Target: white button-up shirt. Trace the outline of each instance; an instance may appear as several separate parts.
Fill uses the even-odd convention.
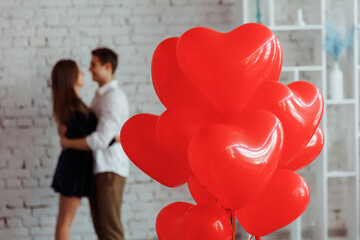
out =
[[[120,143],[115,143],[109,147],[109,144],[114,137],[119,134],[123,125],[129,116],[129,109],[126,96],[120,88],[116,80],[112,80],[98,89],[95,94],[90,107],[96,116],[98,121],[96,131],[85,138],[88,145],[92,150],[95,158],[93,172],[94,170],[94,175],[105,172],[113,172],[121,176],[126,177],[129,175],[129,161]]]

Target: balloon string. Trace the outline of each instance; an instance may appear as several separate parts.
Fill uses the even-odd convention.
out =
[[[235,237],[236,233],[235,235],[236,231],[236,220],[233,208],[231,211],[232,222],[233,232],[233,240],[235,240]]]

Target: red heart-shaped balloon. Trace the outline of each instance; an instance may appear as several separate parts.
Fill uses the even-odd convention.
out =
[[[210,204],[200,204],[193,206],[189,206],[189,204],[181,202],[176,202],[162,209],[157,218],[156,223],[156,229],[159,240],[184,240],[182,239],[191,240],[232,240],[232,230],[230,220],[230,216],[227,212],[216,205]]]
[[[213,203],[213,204],[217,202],[216,198],[200,183],[199,182],[195,177],[191,175],[188,180],[188,188],[191,195],[195,201],[199,204],[204,204]]]
[[[189,203],[183,202],[175,202],[163,208],[159,213],[156,220],[156,230],[159,240],[178,240],[182,239],[179,233],[179,227],[183,220],[184,216],[189,209],[195,205]]]
[[[212,124],[204,127],[197,132],[192,139],[189,146],[189,160],[192,171],[202,185],[203,185],[216,197],[224,207],[231,209],[236,209],[241,207],[251,200],[251,198],[259,194],[266,185],[270,179],[277,166],[277,162],[280,156],[283,136],[281,123],[274,114],[264,111],[248,112],[243,114],[240,120],[234,119],[234,126],[230,126],[222,124]]]
[[[308,165],[313,161],[315,160],[322,150],[324,143],[324,134],[320,126],[319,126],[317,130],[311,139],[305,147],[305,148],[298,152],[286,165],[282,166],[282,168],[290,169],[291,170],[295,171],[299,170]]]
[[[159,117],[151,114],[139,114],[132,117],[123,125],[120,136],[121,143],[125,152],[132,162],[145,173],[160,183],[168,187],[174,187],[186,183],[190,172],[186,168],[182,166],[176,155],[171,155],[162,149],[157,142],[155,133],[156,129],[156,124]]]
[[[240,112],[247,104],[253,95],[263,82],[268,80],[277,81],[280,74],[282,63],[282,50],[279,42],[270,29],[263,25],[255,23],[249,23],[241,26],[227,33],[222,33],[203,27],[197,27],[189,30],[180,37],[177,47],[177,55],[180,67],[191,82],[213,105],[217,110],[223,113],[229,113]]]
[[[297,173],[287,169],[278,169],[274,174],[271,180],[263,192],[256,197],[248,204],[241,209],[235,210],[235,214],[241,225],[247,232],[255,236],[262,236],[267,235],[287,225],[293,221],[305,211],[310,199],[310,193],[309,188],[305,180]]]
[[[165,40],[158,45],[153,55],[151,69],[153,85],[156,92],[160,100],[166,108],[169,108],[185,106],[193,106],[214,109],[206,99],[190,82],[180,68],[177,60],[176,49],[179,37],[173,37]]]
[[[322,95],[317,87],[311,83],[303,81],[297,81],[287,85],[287,86],[279,82],[265,82],[258,90],[248,105],[248,109],[264,109],[273,113],[279,118],[284,129],[284,148],[281,159],[279,162],[279,167],[284,168],[291,159],[295,156],[297,152],[304,148],[313,136],[319,125],[323,111],[324,104]]]
[[[163,112],[160,116],[157,123],[156,131],[157,137],[159,144],[170,151],[175,155],[179,156],[183,165],[189,169],[188,152],[188,146],[191,139],[194,133],[200,128],[205,125],[212,123],[221,122],[222,118],[217,112],[209,111],[205,109],[193,108],[187,107],[189,108],[175,108],[169,109]]]

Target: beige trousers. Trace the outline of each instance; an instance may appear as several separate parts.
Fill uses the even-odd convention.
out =
[[[124,187],[126,178],[111,172],[104,172],[96,175],[94,180],[95,184],[95,197],[89,200],[90,202],[91,213],[95,230],[99,240],[124,240],[124,234],[123,227],[121,221],[121,208],[123,192]]]

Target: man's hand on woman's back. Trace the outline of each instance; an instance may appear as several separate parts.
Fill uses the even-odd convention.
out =
[[[62,124],[61,123],[58,127],[58,133],[60,137],[65,137],[66,131],[67,133],[67,129],[66,125]]]

